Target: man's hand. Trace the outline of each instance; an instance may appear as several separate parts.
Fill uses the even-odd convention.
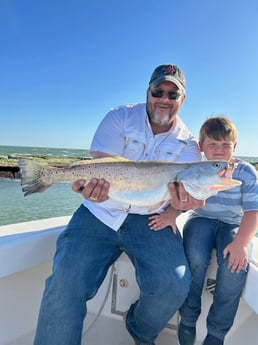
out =
[[[106,180],[93,178],[89,183],[85,185],[85,180],[81,179],[74,182],[72,186],[72,191],[80,193],[84,196],[83,197],[91,201],[96,202],[101,202],[105,201],[109,199],[108,194],[110,185]]]
[[[168,187],[171,197],[170,203],[174,209],[184,211],[199,208],[204,206],[205,202],[204,200],[198,200],[193,197],[188,193],[186,191],[182,183],[174,184],[176,183],[170,183],[169,182]]]

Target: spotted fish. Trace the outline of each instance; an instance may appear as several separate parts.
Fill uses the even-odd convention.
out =
[[[107,157],[103,158],[86,160],[66,167],[59,168],[51,166],[46,163],[39,163],[31,159],[25,158],[20,158],[19,163],[21,174],[21,185],[25,196],[43,191],[54,184],[71,182],[79,179],[83,179],[87,182],[93,178],[102,178],[110,182],[109,198],[135,206],[152,206],[170,198],[167,187],[169,182],[182,182],[187,192],[197,199],[203,200],[215,194],[219,191],[235,187],[241,185],[240,181],[231,178],[228,162],[224,161],[205,161],[186,163],[178,163],[163,161],[133,161],[118,157]]]

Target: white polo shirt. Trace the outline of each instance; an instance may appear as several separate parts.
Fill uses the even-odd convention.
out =
[[[167,132],[153,135],[146,111],[146,103],[140,103],[140,104],[120,106],[111,110],[105,117],[100,124],[94,136],[90,149],[90,151],[100,151],[111,155],[124,157],[134,161],[143,160],[163,160],[175,162],[186,162],[201,161],[201,156],[197,141],[190,132],[180,118],[176,116],[173,127]],[[151,209],[148,207],[133,207],[129,204],[125,204],[110,199],[101,203],[95,203],[88,200],[84,199],[82,204],[86,207],[99,219],[105,224],[114,230],[118,230],[126,218],[128,213],[145,214],[160,212],[168,203],[167,199],[158,209]]]

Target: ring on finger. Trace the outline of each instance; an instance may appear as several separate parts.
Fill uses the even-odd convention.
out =
[[[92,201],[95,201],[99,198],[91,196],[89,199]]]
[[[181,202],[188,202],[188,201],[187,197],[186,199],[182,199]]]

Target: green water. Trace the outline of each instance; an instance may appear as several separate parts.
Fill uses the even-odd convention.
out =
[[[43,193],[35,194],[24,198],[19,181],[4,179],[0,179],[0,226],[3,225],[53,217],[64,216],[72,214],[81,203],[81,195],[76,193],[72,192],[70,184],[61,184],[52,186]]]

